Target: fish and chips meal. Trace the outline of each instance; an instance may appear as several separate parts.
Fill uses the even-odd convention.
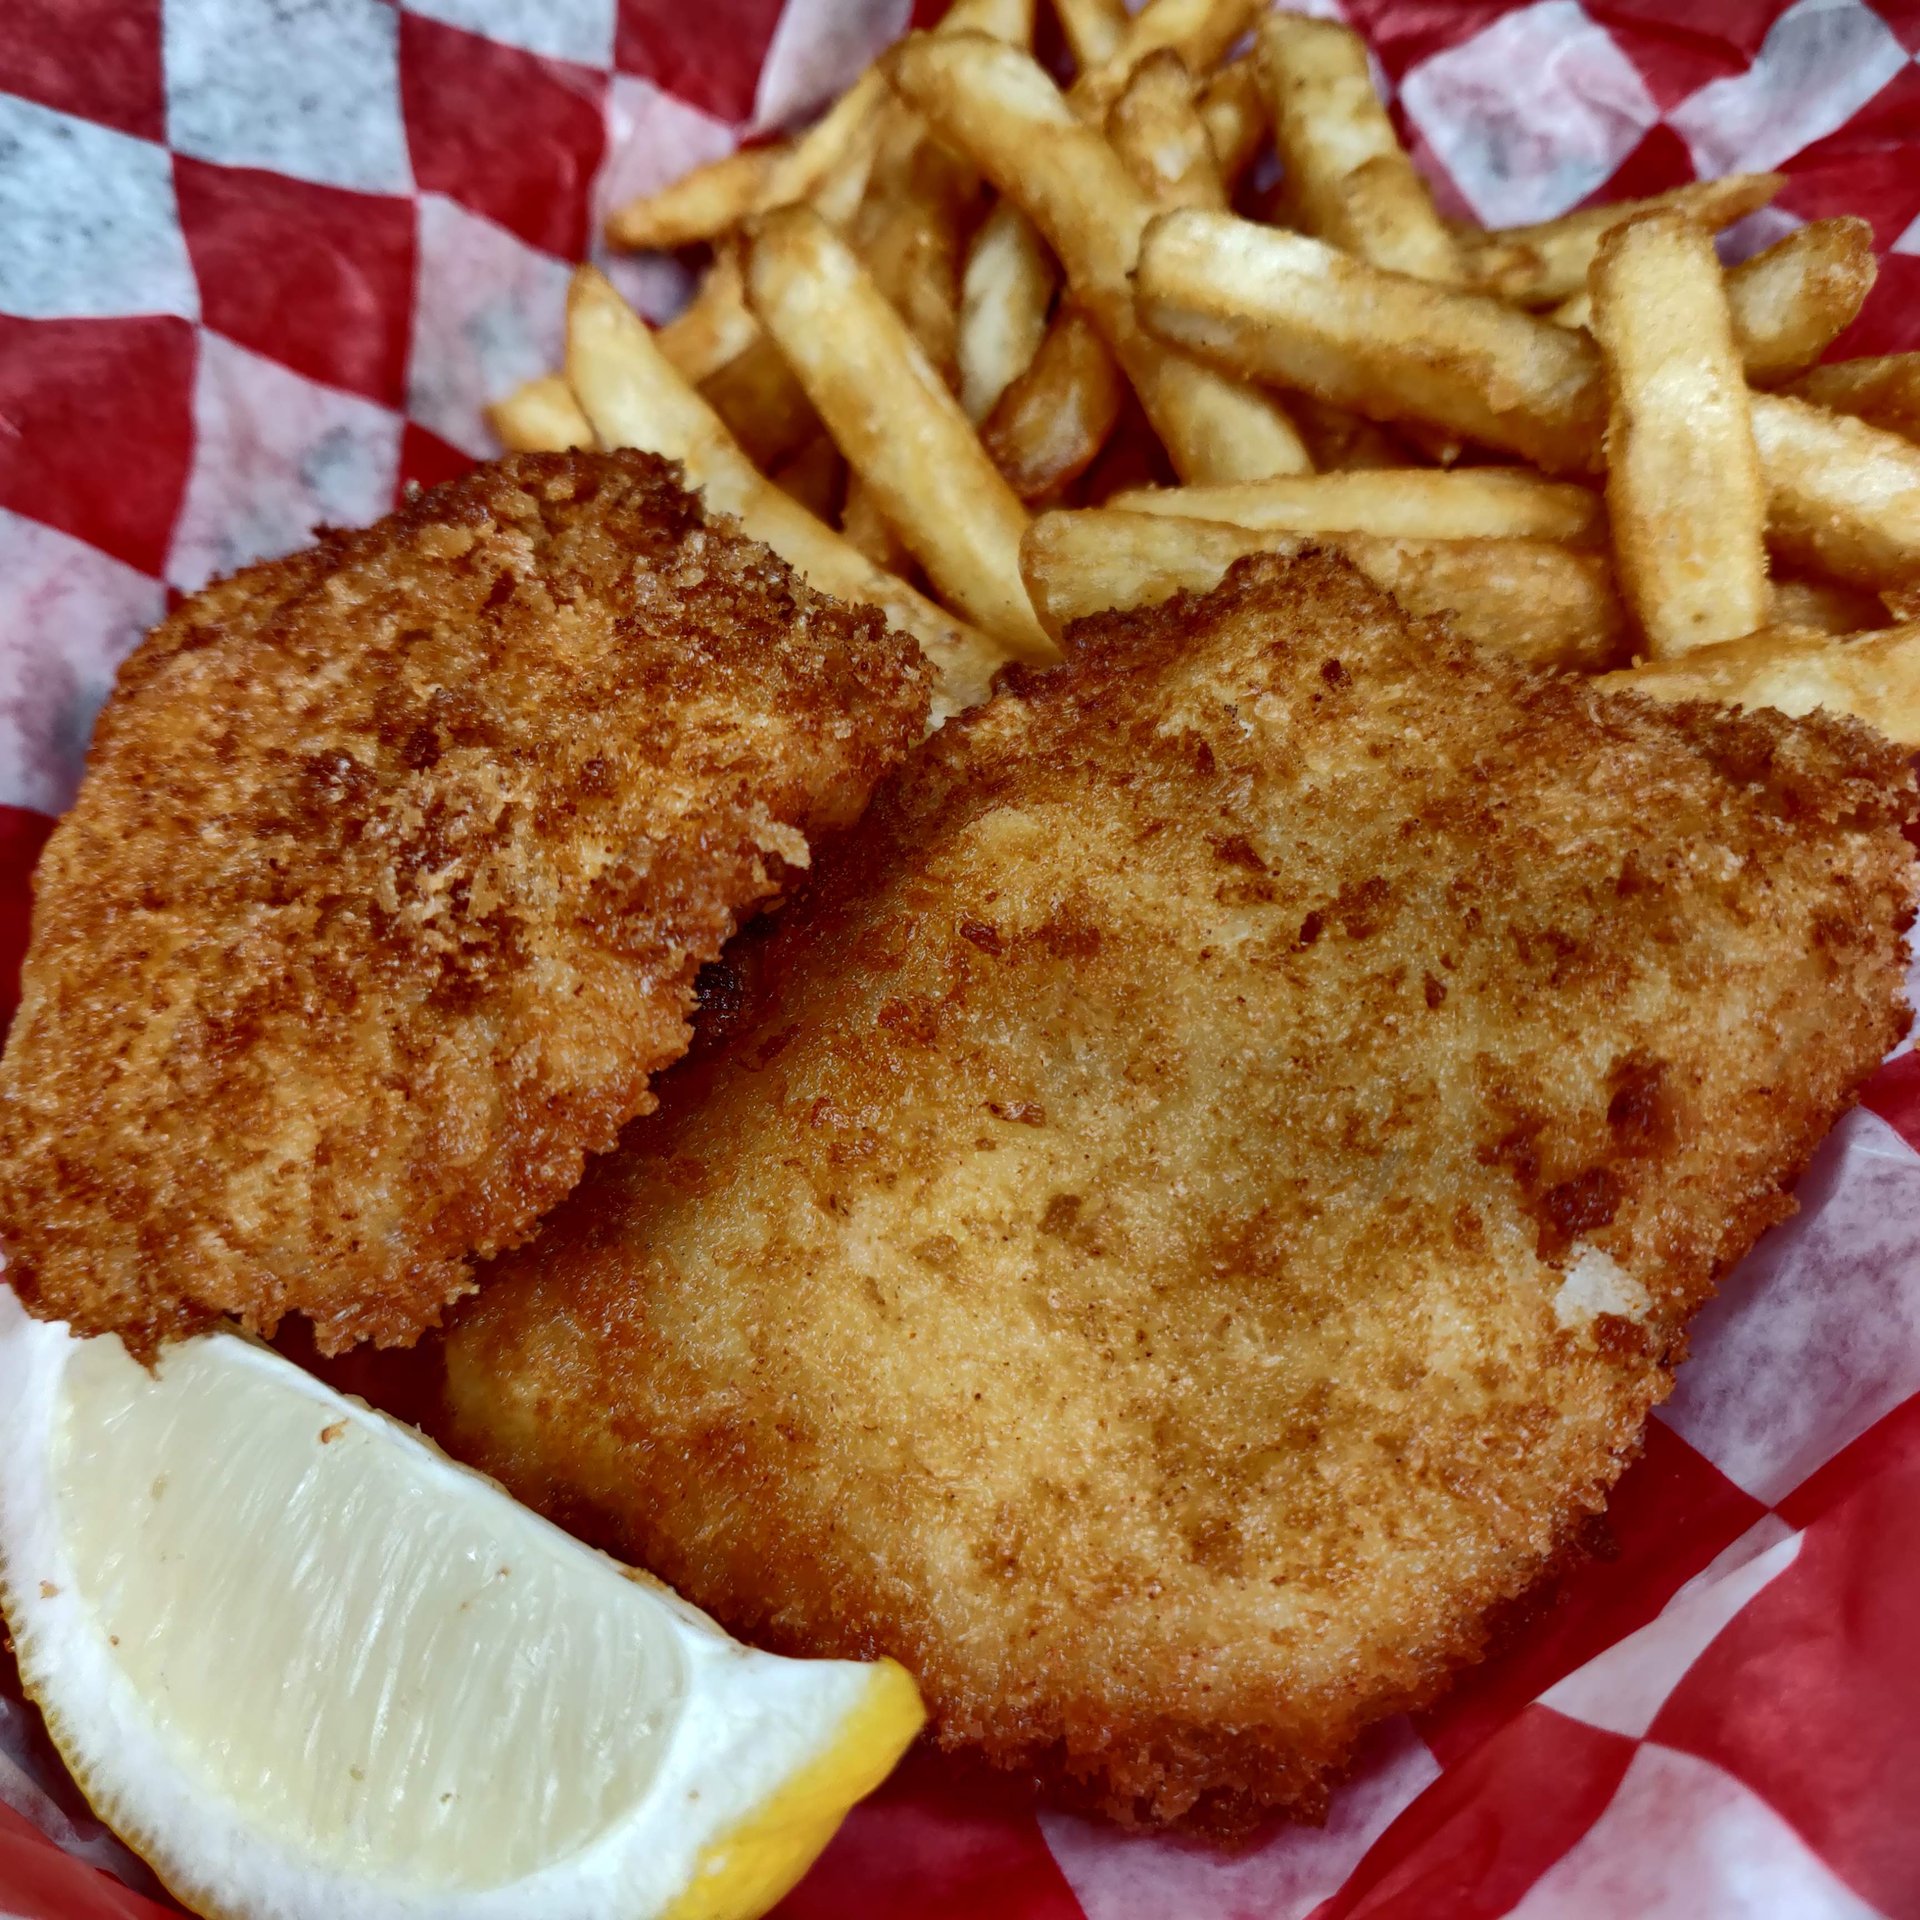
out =
[[[0,1067],[0,1597],[27,1689],[89,1801],[195,1912],[241,1916],[756,1916],[780,1898],[918,1734],[1110,1822],[1236,1840],[1274,1816],[1321,1818],[1370,1726],[1432,1703],[1541,1583],[1574,1570],[1712,1298],[1905,1028],[1920,702],[1920,355],[1824,362],[1874,282],[1866,223],[1821,218],[1728,267],[1713,235],[1771,201],[1781,178],[1744,174],[1506,231],[1448,221],[1400,142],[1352,30],[1237,0],[1054,0],[1070,73],[1035,58],[1033,0],[957,0],[796,135],[743,149],[612,213],[611,245],[709,254],[685,310],[654,328],[591,266],[571,284],[564,365],[495,405],[505,457],[185,599],[127,659],[39,871],[21,1001]],[[429,1441],[268,1345],[292,1330],[320,1354],[416,1344]]]

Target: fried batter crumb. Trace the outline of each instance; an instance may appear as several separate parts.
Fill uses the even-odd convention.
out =
[[[290,1312],[311,1317],[321,1349],[410,1341],[472,1284],[469,1257],[514,1245],[650,1101],[649,1078],[685,1050],[695,975],[748,912],[809,863],[812,837],[847,823],[920,732],[929,694],[918,652],[871,612],[822,599],[765,548],[707,520],[670,467],[648,455],[578,453],[514,457],[417,496],[386,520],[225,580],[186,602],[128,659],[96,733],[83,790],[42,856],[20,1007],[0,1070],[0,1204],[8,1277],[30,1308],[90,1332],[117,1330],[141,1353],[228,1315],[265,1332]]]
[[[1313,1816],[1367,1724],[1431,1700],[1511,1602],[1575,1549],[1668,1388],[1689,1316],[1788,1200],[1789,1183],[1904,1025],[1902,931],[1913,910],[1905,759],[1854,722],[1648,704],[1490,657],[1404,618],[1341,561],[1244,561],[1215,595],[1082,626],[1076,667],[1034,676],[938,735],[888,787],[792,913],[729,951],[723,1035],[666,1080],[662,1104],[462,1313],[449,1342],[450,1439],[518,1491],[661,1575],[732,1628],[790,1653],[901,1658],[927,1694],[936,1734],[1120,1821],[1236,1832],[1274,1807]]]

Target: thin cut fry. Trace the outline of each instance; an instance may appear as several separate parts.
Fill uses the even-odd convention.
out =
[[[1612,228],[1642,214],[1670,208],[1711,231],[1724,227],[1769,203],[1786,183],[1783,175],[1768,173],[1731,175],[1690,183],[1650,198],[1582,209],[1548,222],[1482,234],[1457,231],[1475,284],[1488,285],[1490,275],[1502,296],[1535,308],[1557,305],[1585,286],[1588,269],[1602,238]],[[1520,255],[1501,257],[1495,249],[1520,248]]]
[[[1547,480],[1523,469],[1477,468],[1447,472],[1416,470],[1327,473],[1226,486],[1133,489],[1116,495],[1106,504],[1118,510],[1166,514],[1257,529],[1288,530],[1311,534],[1353,532],[1417,539],[1531,538],[1590,544],[1605,532],[1600,499],[1586,487]]]
[[[1077,70],[1082,73],[1101,66],[1119,52],[1130,20],[1123,0],[1054,0],[1054,11]]]
[[[1197,111],[1192,80],[1178,55],[1164,49],[1140,63],[1106,115],[1107,138],[1137,182],[1162,207],[1196,206],[1225,210],[1228,197],[1208,130]]]
[[[514,452],[558,451],[595,445],[593,430],[562,374],[551,374],[529,381],[486,409],[489,422],[503,446]]]
[[[1375,89],[1365,44],[1354,31],[1335,22],[1291,13],[1269,13],[1258,35],[1257,68],[1271,109],[1275,140],[1289,183],[1291,199],[1307,230],[1377,266],[1453,286],[1467,278],[1460,250],[1435,211],[1428,189],[1401,147]]]
[[[749,457],[765,472],[789,458],[820,431],[820,422],[800,385],[778,349],[757,325],[751,346],[697,386],[699,390]]]
[[[1217,70],[1200,88],[1197,105],[1215,150],[1216,160],[1225,185],[1231,191],[1259,151],[1270,126],[1269,112],[1252,54],[1242,56]]]
[[[1551,471],[1584,470],[1595,458],[1605,409],[1604,381],[1591,341],[1482,295],[1457,291],[1377,269],[1307,236],[1271,230],[1227,215],[1181,210],[1156,219],[1146,235],[1135,280],[1140,316],[1155,332],[1252,377],[1303,388],[1323,400],[1381,420],[1412,418],[1523,455]]]
[[[603,446],[642,448],[678,462],[710,511],[731,515],[749,537],[763,541],[822,592],[878,607],[892,625],[916,638],[939,674],[935,715],[941,720],[986,698],[991,677],[1008,656],[1006,650],[865,559],[854,548],[765,479],[735,444],[716,414],[659,353],[648,329],[598,270],[584,266],[575,272],[567,307],[567,377]]]
[[[744,279],[736,247],[724,243],[686,307],[656,332],[656,343],[684,378],[697,385],[746,352],[758,337],[759,327],[745,301]]]
[[[1795,628],[1834,635],[1843,635],[1881,628],[1891,623],[1881,597],[1841,582],[1801,578],[1774,579],[1766,628],[1771,629]]]
[[[858,155],[886,86],[877,72],[869,69],[810,129],[793,141],[735,153],[692,172],[659,191],[630,201],[607,218],[606,235],[611,246],[632,249],[671,249],[717,238],[760,212],[809,197],[820,189],[851,155]]]
[[[1746,707],[1774,708],[1796,717],[1818,709],[1855,716],[1900,745],[1920,748],[1920,622],[1910,622],[1845,639],[1814,632],[1763,634],[1695,651],[1680,659],[1602,675],[1594,684],[1608,691],[1638,693],[1664,701],[1708,700]]]
[[[1283,411],[1265,395],[1147,337],[1136,321],[1130,277],[1153,205],[1100,133],[1077,119],[1044,71],[1027,56],[983,38],[912,36],[884,62],[896,87],[927,116],[942,138],[965,150],[1002,192],[1023,206],[1060,257],[1074,294],[1113,349],[1183,480],[1243,479],[1307,470],[1309,457]]]
[[[1059,310],[1030,366],[1010,385],[980,430],[982,442],[998,470],[1023,500],[1033,502],[1052,497],[1091,465],[1113,432],[1125,402],[1125,381],[1103,339],[1084,314],[1069,303]]]
[[[974,169],[930,137],[922,119],[896,99],[882,111],[883,127],[865,201],[850,227],[851,243],[881,291],[900,313],[917,342],[949,386],[956,382],[963,233],[979,188]]]
[[[1758,392],[1750,397],[1753,431],[1768,489],[1768,537],[1778,552],[1791,561],[1876,590],[1920,581],[1920,447],[1898,436],[1797,399]]]
[[[1729,272],[1725,278],[1736,343],[1750,380],[1768,385],[1811,366],[1856,315],[1874,283],[1877,271],[1871,225],[1857,217],[1812,221]]]
[[[1253,24],[1263,0],[1150,0],[1129,21],[1119,47],[1101,66],[1082,71],[1070,94],[1073,108],[1097,124],[1139,64],[1163,48],[1178,54],[1190,73],[1204,73],[1213,67]]]
[[[1838,361],[1812,369],[1783,390],[1790,395],[1911,440],[1920,442],[1920,353],[1902,353],[1885,356]]]
[[[1388,539],[1356,534],[1325,538],[1416,616],[1446,616],[1460,634],[1536,663],[1593,669],[1620,658],[1628,628],[1600,554],[1576,554],[1554,543],[1528,540],[1425,541]],[[1035,520],[1023,544],[1022,563],[1030,593],[1050,631],[1064,635],[1074,620],[1096,613],[1157,603],[1180,591],[1208,592],[1243,553],[1300,551],[1306,536],[1102,509],[1044,514]]]
[[[984,420],[1014,381],[1031,365],[1045,335],[1057,276],[1053,256],[1031,221],[1014,201],[1000,199],[977,230],[963,271],[956,352],[962,408],[973,421]]]
[[[1028,516],[985,452],[948,389],[897,313],[849,247],[812,210],[796,206],[767,215],[760,223],[748,262],[749,297],[847,459],[876,497],[878,507],[922,565],[942,598],[1026,659],[1050,659],[1054,653],[1028,602],[1019,569],[1019,547]]]
[[[1621,587],[1658,659],[1755,632],[1767,618],[1766,500],[1722,276],[1707,232],[1678,213],[1666,210],[1630,221],[1607,234],[1591,267],[1592,333],[1607,367],[1609,396],[1607,504]]]

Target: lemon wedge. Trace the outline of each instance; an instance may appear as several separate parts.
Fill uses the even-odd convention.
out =
[[[852,1804],[884,1778],[924,1718],[914,1683],[897,1664],[785,1660],[745,1648],[668,1590],[578,1543],[402,1427],[242,1337],[212,1334],[167,1349],[150,1375],[112,1338],[84,1340],[30,1318],[0,1285],[0,1598],[26,1685],[88,1801],[196,1912],[221,1919],[566,1920],[745,1920],[772,1905],[804,1872]]]

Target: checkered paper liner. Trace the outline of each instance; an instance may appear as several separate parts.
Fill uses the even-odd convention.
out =
[[[816,107],[909,21],[909,0],[0,0],[0,976],[7,1006],[27,923],[29,873],[120,659],[174,598],[243,563],[384,512],[408,482],[441,479],[494,450],[481,406],[557,360],[569,263],[589,253],[607,207]],[[1607,1550],[1540,1601],[1437,1709],[1379,1729],[1323,1828],[1276,1827],[1245,1852],[1114,1832],[1026,1804],[918,1755],[849,1824],[781,1912],[792,1920],[1269,1920],[1479,1916],[1920,1916],[1920,1057],[1902,1047],[1802,1181],[1800,1217],[1765,1240],[1698,1323],[1692,1359],[1611,1504]],[[1920,1],[1634,0],[1350,0],[1345,13],[1372,41],[1410,145],[1450,210],[1506,225],[1731,169],[1783,168],[1788,189],[1729,242],[1749,252],[1806,218],[1855,211],[1875,225],[1881,282],[1840,353],[1920,347]],[[6,1667],[0,1673],[0,1920],[129,1920],[171,1911],[149,1874],[88,1816]],[[605,262],[642,310],[662,316],[686,291],[672,262]]]

